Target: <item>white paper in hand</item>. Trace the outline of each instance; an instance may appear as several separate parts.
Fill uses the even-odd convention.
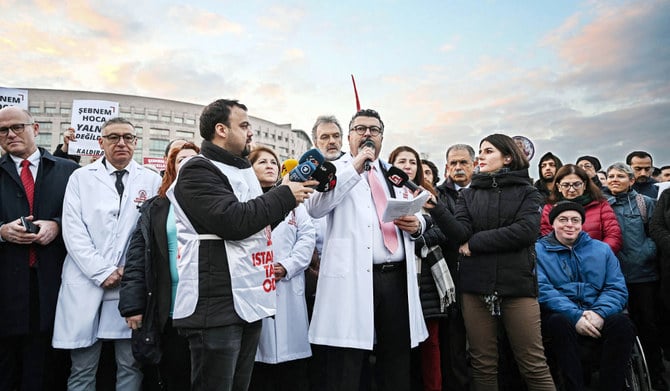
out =
[[[388,200],[386,208],[382,217],[383,222],[392,222],[393,220],[403,216],[413,215],[421,211],[422,207],[430,197],[430,193],[425,190],[412,200],[398,199],[392,198]]]

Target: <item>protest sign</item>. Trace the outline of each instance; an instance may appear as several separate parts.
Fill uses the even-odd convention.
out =
[[[100,147],[98,140],[101,135],[101,126],[108,120],[112,118],[118,117],[119,103],[115,102],[95,100],[73,100],[72,111],[71,125],[75,130],[76,142],[69,143],[69,154],[73,155],[94,156],[102,155],[104,153]]]

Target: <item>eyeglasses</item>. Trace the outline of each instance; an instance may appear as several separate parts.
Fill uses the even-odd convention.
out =
[[[581,218],[577,217],[567,218],[569,217],[561,216],[556,219],[559,223],[563,224],[567,224],[569,222],[576,225],[577,224],[581,224],[582,222]]]
[[[572,183],[560,183],[558,186],[563,190],[567,190],[571,187],[575,189],[576,190],[578,190],[582,188],[584,184],[584,182],[576,182]]]
[[[371,136],[377,136],[383,132],[381,128],[377,126],[370,126],[358,125],[349,130],[351,131],[355,131],[358,135],[362,136],[365,135],[368,130],[370,131]]]
[[[25,130],[25,126],[31,126],[35,123],[17,123],[19,124],[14,124],[7,127],[1,127],[0,130],[0,136],[7,136],[10,129],[14,134],[18,135],[21,134]]]
[[[595,167],[590,163],[585,163],[583,164],[578,165],[580,168],[585,169],[591,169]]]
[[[119,143],[122,138],[126,144],[131,143],[136,140],[136,136],[131,134],[117,135],[119,134],[112,134],[108,135],[104,135],[100,137],[107,139],[110,143],[115,144]]]

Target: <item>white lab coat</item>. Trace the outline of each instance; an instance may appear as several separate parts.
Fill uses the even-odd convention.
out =
[[[309,339],[311,343],[323,345],[371,350],[375,341],[373,299],[373,229],[379,229],[378,217],[371,201],[371,192],[367,181],[351,165],[352,156],[348,153],[332,163],[337,167],[337,185],[332,191],[325,193],[314,193],[305,203],[310,215],[314,218],[327,217],[327,227],[321,260],[314,311],[309,331]],[[411,345],[415,347],[428,336],[420,303],[414,258],[414,243],[408,234],[402,233],[405,252]],[[402,198],[405,190],[395,187],[396,198]],[[419,212],[418,216],[424,231],[425,223]]]
[[[160,176],[132,161],[126,168],[128,172],[127,182],[121,201],[114,184],[115,178],[109,174],[101,159],[74,172],[70,178],[65,192],[62,221],[63,238],[68,252],[62,271],[62,281],[58,297],[52,343],[55,348],[73,349],[91,346],[98,338],[115,339],[130,338],[131,332],[118,310],[118,288],[106,290],[100,286],[119,266],[125,265],[125,254],[130,237],[136,226],[141,203],[155,195],[161,183]]]
[[[255,360],[263,363],[274,364],[304,358],[311,356],[311,351],[308,339],[308,318],[305,297],[305,284],[304,271],[309,267],[315,244],[315,228],[303,204],[299,205],[272,232],[272,244],[275,263],[281,263],[287,272],[286,276],[276,283],[277,309],[275,316],[264,318],[262,322],[262,330]]]

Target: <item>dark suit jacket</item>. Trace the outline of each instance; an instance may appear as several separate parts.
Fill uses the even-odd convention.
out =
[[[30,321],[29,300],[29,290],[30,272],[28,262],[30,246],[4,242],[0,242],[0,337],[28,334]],[[80,166],[71,161],[54,157],[42,148],[38,148],[42,154],[35,183],[33,220],[52,220],[57,222],[60,226],[64,193],[70,174]],[[67,252],[60,234],[52,242],[45,246],[34,244],[38,258],[37,271],[40,311],[40,331],[48,332],[53,329],[55,309],[61,278],[61,269]],[[11,222],[22,216],[30,216],[29,207],[25,192],[14,162],[6,153],[0,160],[0,225]]]

